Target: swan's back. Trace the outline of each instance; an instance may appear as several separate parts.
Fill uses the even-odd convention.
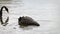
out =
[[[19,25],[28,26],[32,25],[39,26],[41,26],[39,24],[30,17],[27,16],[23,17],[25,16],[21,17],[18,19],[19,23]]]

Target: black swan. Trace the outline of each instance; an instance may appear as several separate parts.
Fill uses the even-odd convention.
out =
[[[19,17],[18,20],[18,24],[21,26],[41,26],[39,24],[30,17],[26,16],[22,16],[24,17]]]
[[[4,7],[7,12],[8,13],[9,13],[8,8],[6,6],[2,6],[0,12],[0,18],[1,24],[5,24],[4,27],[6,25],[9,19],[9,18],[8,16],[6,20],[5,23],[2,21],[2,12]]]

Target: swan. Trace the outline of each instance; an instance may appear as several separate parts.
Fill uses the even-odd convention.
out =
[[[6,25],[9,19],[9,18],[8,16],[6,20],[5,23],[2,21],[2,12],[4,7],[7,12],[8,13],[9,13],[8,8],[6,6],[2,6],[0,10],[0,18],[1,24],[5,24],[4,27]]]
[[[18,24],[21,26],[40,26],[37,22],[30,17],[26,16],[21,16],[23,17],[19,17],[18,20]]]

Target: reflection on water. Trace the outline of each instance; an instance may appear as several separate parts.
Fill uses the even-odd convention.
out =
[[[9,10],[9,14],[6,13],[6,11],[5,12],[3,11],[3,13],[4,14],[3,17],[5,18],[3,20],[7,18],[5,16],[6,16],[6,14],[9,16],[9,20],[8,23],[10,23],[8,25],[4,27],[4,26],[0,25],[0,34],[59,34],[60,31],[60,27],[59,27],[60,25],[59,25],[59,18],[58,18],[59,16],[58,16],[59,10],[58,10],[59,5],[57,3],[60,3],[60,2],[58,2],[58,0],[50,0],[48,1],[47,0],[45,1],[45,0],[0,0],[0,9],[2,6],[7,6]],[[18,17],[20,17],[20,16],[29,16],[36,20],[41,26],[37,28],[37,27],[35,28],[35,27],[31,27],[31,28],[29,27],[23,29],[28,29],[28,30],[26,30],[24,31],[24,30],[22,30],[22,28],[19,28],[19,26],[18,26]],[[31,28],[33,28],[32,30]],[[24,3],[24,4],[23,3]],[[30,28],[30,29],[29,29]]]

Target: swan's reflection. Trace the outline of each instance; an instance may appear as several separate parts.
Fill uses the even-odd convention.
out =
[[[9,23],[7,23],[9,19],[9,18],[8,16],[5,22],[3,22],[2,15],[2,13],[4,7],[7,12],[8,13],[9,13],[8,8],[6,6],[2,6],[0,12],[0,17],[1,25],[5,26]]]

